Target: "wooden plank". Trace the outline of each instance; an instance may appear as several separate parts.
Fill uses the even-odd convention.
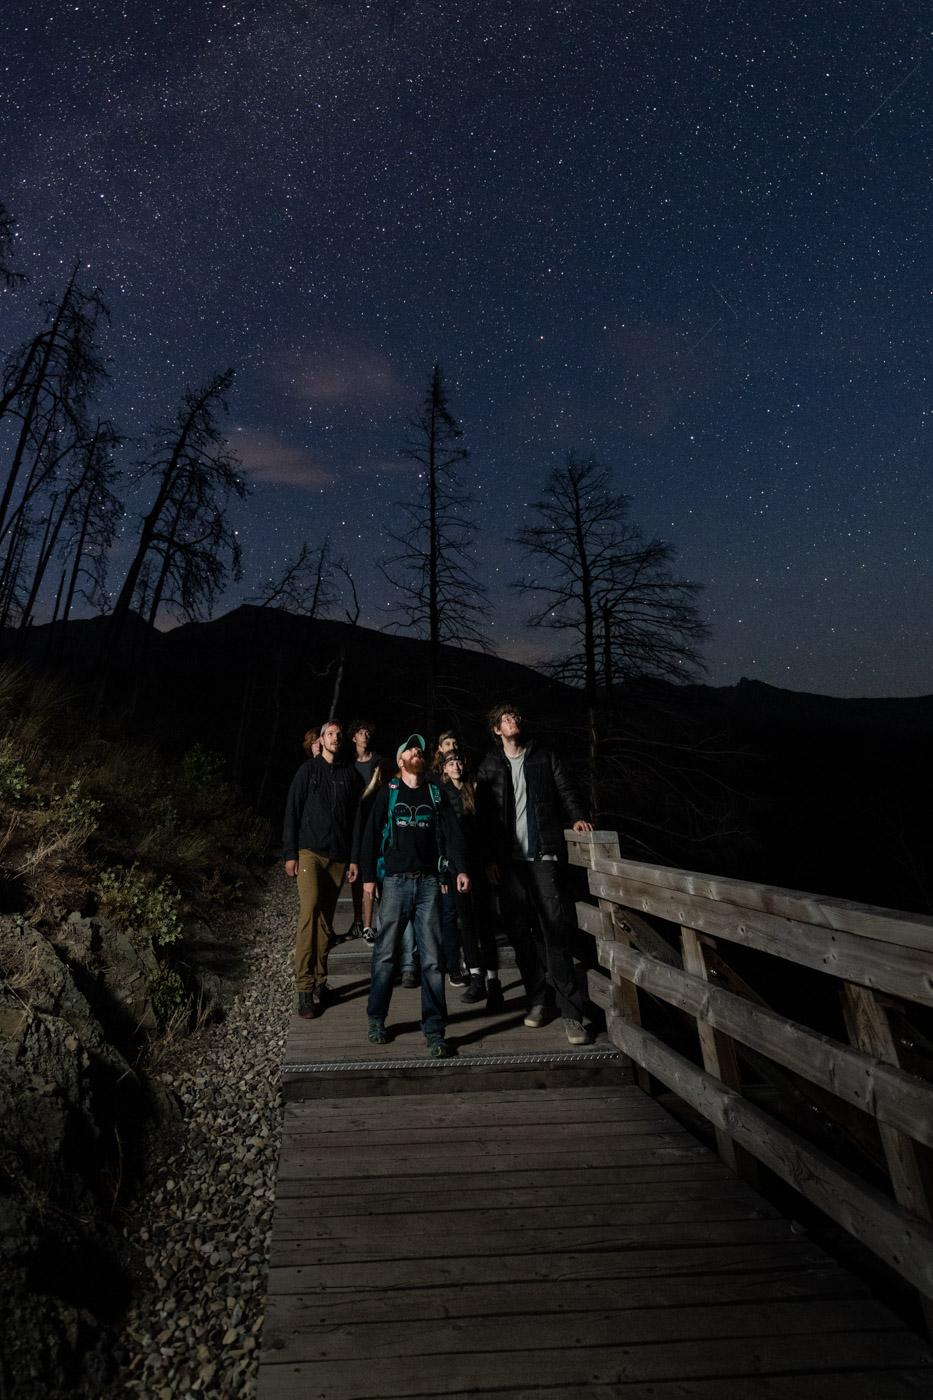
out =
[[[878,1123],[895,1199],[904,1208],[925,1221],[931,1221],[931,1204],[921,1163],[912,1137],[920,1136],[912,1127],[910,1136],[885,1123]],[[879,1004],[873,992],[847,983],[844,987],[844,1003],[847,1027],[853,1043],[892,1066],[899,1065],[898,1050],[886,1012]],[[922,1303],[927,1334],[933,1336],[933,1300],[922,1298]],[[925,1125],[933,1138],[933,1108]]]
[[[618,930],[632,937],[624,939],[635,947],[662,962],[674,966],[681,966],[681,959],[676,949],[645,920],[634,914],[630,908],[620,908],[611,901],[602,901],[602,907],[579,900],[575,905],[577,923],[580,928],[598,939],[615,938]]]
[[[635,1025],[642,1024],[637,988],[629,982],[620,982],[613,985],[606,1011],[607,1027],[610,1031],[613,1022],[618,1016]],[[609,901],[599,900],[600,911],[607,917],[611,937],[623,944],[630,943],[631,936],[621,916],[621,911]],[[635,1066],[635,1082],[646,1095],[653,1093],[650,1075],[641,1066]]]
[[[562,1136],[577,1135],[589,1144],[605,1145],[616,1140],[668,1134],[673,1130],[672,1121],[653,1118],[647,1119],[630,1119],[617,1122],[593,1121],[581,1123],[569,1119],[559,1124],[504,1124],[491,1120],[495,1127],[496,1150],[515,1150],[516,1145],[525,1144],[531,1151],[541,1144],[552,1144]],[[440,1149],[476,1144],[477,1128],[463,1124],[390,1128],[370,1127],[365,1130],[365,1150],[370,1151],[385,1147],[402,1146],[415,1149],[421,1146]],[[287,1130],[290,1138],[326,1152],[359,1145],[359,1135],[351,1129],[345,1132],[320,1132],[313,1126],[290,1123]]]
[[[742,1082],[734,1045],[731,1037],[717,1029],[703,1010],[702,1005],[694,1015],[704,1068],[707,1072],[737,1091],[741,1091]],[[757,1169],[752,1158],[721,1129],[715,1128],[717,1148],[723,1162],[752,1185],[757,1182]],[[684,970],[692,977],[705,983],[709,981],[703,945],[695,930],[683,926],[680,930]]]
[[[457,1156],[466,1160],[479,1149],[484,1162],[504,1156],[513,1157],[527,1155],[537,1160],[543,1149],[551,1155],[624,1151],[629,1153],[674,1144],[683,1145],[685,1140],[675,1121],[669,1117],[666,1124],[638,1121],[623,1126],[621,1130],[590,1134],[576,1131],[576,1124],[562,1132],[552,1127],[534,1135],[528,1127],[522,1126],[486,1137],[475,1132],[460,1137],[448,1129],[413,1131],[410,1139],[399,1133],[384,1135],[394,1141],[384,1142],[370,1135],[295,1133],[289,1135],[291,1151],[316,1158],[323,1165],[352,1151],[354,1160],[361,1165],[375,1159],[396,1161],[405,1168],[414,1163],[422,1170],[431,1170],[431,1149],[460,1149]]]
[[[503,1190],[526,1192],[557,1187],[578,1193],[600,1191],[614,1184],[624,1188],[644,1183],[665,1182],[684,1183],[703,1180],[719,1183],[733,1180],[730,1173],[714,1155],[702,1148],[702,1154],[674,1162],[611,1164],[607,1167],[559,1167],[539,1170],[527,1161],[522,1169],[474,1172],[459,1181],[460,1188],[493,1193]],[[356,1176],[351,1174],[313,1174],[313,1191],[316,1196],[352,1196],[357,1199],[396,1194],[400,1184],[394,1176]],[[280,1161],[277,1195],[285,1196],[311,1191],[311,1179],[307,1171],[289,1175],[288,1156]],[[433,1175],[419,1176],[416,1190],[432,1191],[449,1185],[451,1172],[440,1170]]]
[[[628,979],[681,1010],[703,1018],[711,1025],[860,1109],[933,1147],[933,1086],[872,1055],[863,1054],[768,1009],[679,970],[664,966],[622,944],[599,943],[599,957],[615,976]]]
[[[353,1301],[352,1317],[355,1322],[408,1322],[416,1316],[424,1320],[470,1317],[502,1318],[527,1313],[530,1299],[535,1310],[541,1313],[561,1312],[569,1306],[601,1308],[682,1308],[702,1302],[712,1307],[792,1299],[830,1298],[840,1300],[867,1296],[866,1285],[836,1265],[818,1268],[717,1275],[690,1275],[640,1279],[635,1293],[630,1278],[578,1278],[569,1284],[562,1278],[536,1279],[530,1289],[527,1282],[467,1284],[427,1288],[401,1288],[394,1285],[379,1292],[360,1292]],[[348,1319],[348,1302],[345,1290],[325,1290],[283,1296],[276,1308],[276,1327],[285,1331],[305,1325],[343,1325]]]
[[[549,1254],[553,1260],[562,1253],[604,1252],[670,1246],[748,1243],[765,1244],[793,1241],[792,1223],[781,1219],[658,1222],[642,1225],[587,1226],[514,1231],[511,1242],[501,1241],[502,1252],[513,1256]],[[316,1238],[305,1233],[296,1238],[273,1237],[270,1258],[271,1266],[313,1265],[336,1261],[347,1263],[392,1259],[398,1263],[399,1249],[397,1239],[335,1237]],[[414,1229],[408,1247],[423,1263],[432,1258],[447,1258],[449,1251],[447,1242]],[[473,1235],[456,1239],[458,1257],[488,1258],[488,1242]]]
[[[453,1114],[465,1114],[479,1106],[487,1111],[493,1103],[497,1112],[511,1106],[558,1112],[571,1108],[594,1104],[610,1112],[624,1112],[628,1106],[645,1104],[643,1096],[631,1086],[621,1082],[617,1085],[575,1086],[570,1094],[561,1092],[559,1085],[546,1090],[530,1086],[496,1089],[493,1095],[488,1089],[477,1090],[464,1087],[454,1098],[442,1103],[412,1095],[406,1107],[406,1114],[449,1112]],[[294,1106],[296,1111],[339,1117],[349,1113],[398,1116],[398,1105],[378,1097],[363,1099],[336,1095],[322,1100],[314,1107],[307,1104]]]
[[[498,1315],[437,1319],[427,1325],[421,1315],[402,1321],[365,1324],[345,1315],[339,1324],[312,1324],[301,1318],[300,1326],[274,1325],[263,1334],[263,1347],[272,1361],[279,1362],[368,1358],[374,1361],[404,1357],[416,1350],[420,1356],[437,1356],[461,1350],[465,1344],[486,1354],[551,1347],[564,1336],[573,1347],[604,1347],[676,1342],[694,1339],[798,1337],[806,1334],[903,1331],[903,1324],[873,1299],[772,1301],[765,1305],[737,1303],[727,1308],[694,1305],[677,1308],[609,1308],[604,1306],[584,1311],[575,1308],[572,1294],[563,1308],[550,1313],[530,1312],[517,1316],[512,1326],[520,1328],[521,1345],[510,1345]]]
[[[812,1336],[708,1339],[626,1346],[574,1347],[568,1342],[558,1347],[495,1352],[495,1373],[500,1387],[546,1383],[556,1390],[568,1384],[618,1386],[639,1382],[740,1376],[757,1376],[798,1370],[809,1374],[867,1367],[879,1370],[926,1365],[928,1354],[920,1341],[906,1332],[824,1333],[816,1346]],[[383,1397],[423,1395],[458,1395],[489,1390],[490,1355],[473,1351],[466,1332],[456,1350],[447,1353],[444,1365],[427,1368],[421,1355],[410,1355],[375,1365],[367,1358],[263,1366],[257,1395],[282,1400],[343,1400],[347,1397]]]
[[[563,1169],[571,1162],[578,1167],[591,1167],[658,1164],[701,1158],[707,1150],[701,1143],[673,1137],[669,1145],[633,1149],[629,1151],[588,1149],[585,1145],[569,1146],[563,1152],[540,1150],[536,1153],[499,1155],[496,1165],[503,1171],[520,1171],[537,1158],[535,1170]],[[414,1154],[390,1161],[382,1153],[363,1163],[358,1153],[352,1152],[340,1156],[334,1155],[327,1162],[329,1172],[352,1180],[364,1175],[389,1175],[395,1178],[401,1172],[413,1177],[432,1173],[432,1163],[429,1154]],[[280,1177],[300,1175],[305,1178],[321,1164],[319,1156],[313,1152],[295,1151],[281,1164]],[[458,1171],[481,1173],[490,1169],[489,1154],[463,1155],[458,1158]]]
[[[931,1382],[927,1372],[904,1369],[894,1371],[848,1371],[839,1374],[756,1376],[752,1387],[747,1377],[626,1384],[624,1389],[612,1386],[598,1389],[588,1384],[577,1386],[563,1382],[552,1388],[546,1384],[546,1376],[535,1384],[494,1389],[495,1400],[539,1400],[542,1395],[558,1400],[921,1400]],[[426,1400],[432,1400],[432,1392],[421,1391]]]
[[[393,1260],[391,1275],[392,1288],[413,1288],[515,1282],[527,1285],[559,1276],[566,1284],[581,1278],[597,1279],[608,1278],[635,1280],[652,1277],[757,1273],[761,1270],[795,1273],[802,1269],[825,1266],[827,1256],[808,1242],[798,1238],[773,1244],[739,1243],[576,1253],[503,1256],[493,1260],[481,1255]],[[318,1263],[271,1264],[268,1282],[269,1294],[282,1294],[344,1291],[349,1295],[379,1293],[386,1287],[383,1273],[364,1263],[337,1260]]]
[[[642,1029],[620,1023],[613,1029],[626,1053],[649,1068],[653,1074],[715,1124],[721,1126],[765,1164],[878,1255],[926,1297],[933,1297],[933,1228],[911,1216],[794,1133]]]
[[[308,1182],[287,1181],[279,1184],[290,1189],[277,1192],[276,1214],[288,1215],[295,1208],[310,1205],[329,1217],[356,1215],[364,1216],[421,1214],[427,1216],[448,1208],[452,1199],[459,1211],[550,1209],[560,1206],[562,1219],[566,1210],[594,1212],[594,1219],[601,1209],[623,1204],[636,1205],[652,1202],[716,1202],[739,1199],[766,1211],[771,1209],[762,1198],[751,1194],[727,1172],[726,1178],[664,1180],[635,1183],[619,1183],[616,1179],[594,1189],[590,1204],[581,1204],[581,1187],[565,1185],[547,1186],[530,1184],[523,1188],[499,1188],[469,1189],[458,1179],[452,1188],[449,1175],[436,1177],[416,1191],[406,1190],[401,1183],[393,1193],[363,1194],[352,1188],[325,1197]]]
[[[847,900],[628,860],[617,860],[595,857],[592,863],[572,848],[568,857],[574,863],[641,884],[653,885],[669,891],[770,914],[815,926],[827,931],[842,932],[933,954],[933,917],[863,904]]]
[[[687,893],[666,890],[658,885],[640,884],[626,878],[591,870],[588,875],[590,890],[597,897],[639,909],[665,919],[859,984],[881,989],[927,1005],[933,1005],[933,963],[927,953],[912,947],[901,947],[864,937],[803,924],[778,915],[740,908]]]
[[[543,1094],[541,1107],[533,1105],[495,1106],[489,1116],[498,1128],[519,1131],[524,1127],[536,1126],[558,1131],[579,1129],[582,1134],[605,1125],[621,1131],[630,1125],[670,1123],[670,1117],[650,1099],[639,1092],[639,1102],[621,1105],[617,1112],[599,1104],[550,1103],[550,1095]],[[351,1128],[366,1132],[385,1130],[385,1125],[398,1123],[399,1113],[389,1114],[383,1111],[385,1105],[397,1103],[395,1099],[350,1099],[347,1110],[339,1114],[320,1114],[318,1108],[330,1100],[295,1101],[286,1108],[286,1130],[295,1133],[316,1132],[323,1136],[340,1134]],[[405,1109],[405,1122],[412,1124],[413,1131],[476,1132],[475,1113],[458,1111],[458,1096],[420,1099],[417,1108]],[[379,1105],[381,1112],[371,1112],[371,1104]],[[363,1105],[359,1114],[353,1105]]]
[[[477,1206],[461,1209],[451,1207],[459,1193],[449,1187],[446,1195],[434,1205],[448,1205],[448,1209],[431,1209],[418,1215],[418,1245],[440,1233],[451,1250],[457,1250],[462,1237],[486,1236],[487,1248],[494,1236],[498,1247],[503,1247],[500,1237],[550,1229],[558,1219],[562,1230],[604,1230],[607,1234],[618,1227],[711,1221],[779,1219],[774,1209],[762,1202],[736,1196],[678,1200],[563,1206],[557,1217],[550,1206]],[[338,1238],[345,1241],[399,1239],[400,1233],[399,1213],[351,1214],[322,1210],[320,1201],[293,1198],[278,1202],[272,1239],[281,1240],[314,1237],[317,1241]]]

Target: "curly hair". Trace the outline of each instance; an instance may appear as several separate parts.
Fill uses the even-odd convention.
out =
[[[521,714],[518,706],[511,702],[503,702],[492,707],[486,717],[489,730],[495,737],[495,732],[505,714],[512,714],[517,720],[521,721]]]

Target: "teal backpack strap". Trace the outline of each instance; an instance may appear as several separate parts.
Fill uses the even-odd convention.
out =
[[[397,778],[391,780],[389,784],[389,795],[386,821],[383,828],[380,849],[380,854],[377,860],[377,878],[381,881],[385,876],[385,865],[384,854],[391,844],[394,833],[393,818],[394,811],[397,800],[400,784]]]

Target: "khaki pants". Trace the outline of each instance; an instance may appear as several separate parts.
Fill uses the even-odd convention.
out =
[[[295,965],[296,985],[298,992],[308,992],[326,983],[328,954],[333,938],[333,920],[345,872],[345,864],[313,851],[303,849],[299,851],[297,880],[299,896],[299,916],[295,947]]]

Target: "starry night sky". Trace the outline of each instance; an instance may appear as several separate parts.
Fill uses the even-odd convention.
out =
[[[75,258],[112,305],[112,380],[100,406],[131,436],[172,413],[183,389],[232,364],[238,370],[228,429],[256,489],[240,515],[247,578],[223,607],[256,593],[301,541],[330,535],[355,566],[367,623],[385,621],[382,528],[416,484],[397,454],[437,358],[472,455],[468,478],[480,501],[483,563],[497,606],[492,640],[503,654],[526,661],[547,653],[554,639],[522,632],[523,604],[507,590],[521,563],[503,541],[521,525],[545,475],[571,448],[612,465],[640,524],[678,547],[678,573],[706,584],[709,681],[728,685],[745,675],[788,687],[842,695],[933,693],[933,485],[929,456],[930,169],[928,11],[914,0],[631,0],[226,0],[7,0],[1,58],[0,197],[19,221],[14,260],[31,282],[0,298],[2,351],[36,331],[38,298],[59,291]]]

